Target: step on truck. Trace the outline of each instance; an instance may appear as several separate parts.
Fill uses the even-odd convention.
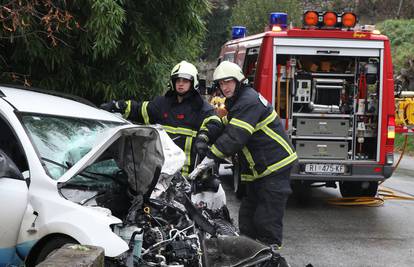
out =
[[[371,25],[358,25],[356,15],[350,12],[343,13],[307,11],[303,17],[303,26],[296,28],[288,25],[286,13],[270,13],[270,23],[262,33],[246,37],[246,27],[238,26],[232,28],[232,39],[222,46],[218,63],[225,60],[233,62],[241,66],[248,81],[260,94],[273,104],[299,156],[299,163],[292,169],[291,176],[293,188],[301,188],[312,185],[339,186],[342,196],[376,196],[379,182],[391,177],[393,170],[393,151],[395,132],[394,93],[393,71],[389,39]],[[240,179],[235,170],[235,185]]]

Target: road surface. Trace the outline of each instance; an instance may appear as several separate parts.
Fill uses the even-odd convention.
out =
[[[285,256],[292,267],[299,266],[305,266],[310,263],[315,266],[414,266],[414,201],[400,200],[386,200],[384,205],[380,207],[339,207],[328,204],[326,199],[340,197],[338,189],[321,187],[323,188],[312,188],[311,193],[305,200],[299,201],[293,197],[289,199],[288,205],[284,222],[284,242],[281,254]],[[397,194],[405,193],[414,196],[414,171],[408,168],[414,168],[414,164],[409,163],[407,169],[400,169],[389,179],[383,185],[394,190],[398,190]],[[227,199],[230,211],[237,225],[237,213],[240,202],[231,192],[229,186],[225,186],[227,193]],[[222,177],[226,179],[231,177]]]

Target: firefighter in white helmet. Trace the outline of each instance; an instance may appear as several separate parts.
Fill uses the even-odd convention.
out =
[[[270,245],[274,248],[280,247],[282,243],[282,231],[284,211],[288,197],[291,192],[290,183],[290,169],[297,160],[297,155],[282,126],[277,114],[271,104],[267,101],[251,87],[243,83],[245,77],[240,67],[234,63],[223,61],[214,71],[213,78],[226,98],[225,104],[228,111],[224,130],[211,147],[203,163],[208,165],[211,161],[235,155],[237,152],[240,166],[241,180],[246,183],[246,196],[243,198],[239,212],[239,226],[241,233]]]
[[[186,176],[191,172],[194,166],[195,156],[198,152],[202,158],[208,148],[208,143],[212,143],[222,130],[222,124],[220,118],[214,113],[214,108],[205,101],[200,95],[197,90],[199,82],[198,79],[198,71],[194,65],[186,61],[182,61],[173,67],[170,77],[171,89],[163,96],[158,96],[151,101],[140,101],[128,100],[112,101],[101,105],[101,108],[113,112],[121,112],[126,119],[145,124],[161,124],[177,145],[185,152],[186,156],[185,164],[182,170],[182,174]]]

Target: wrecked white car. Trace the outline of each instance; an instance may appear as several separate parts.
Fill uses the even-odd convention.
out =
[[[76,243],[89,244],[104,247],[106,257],[116,257],[130,249],[126,241],[115,233],[123,234],[121,218],[125,217],[130,205],[130,196],[146,197],[161,173],[171,175],[180,170],[185,159],[184,153],[179,149],[162,129],[156,126],[140,126],[134,125],[112,114],[72,100],[32,91],[0,86],[0,213],[0,266],[18,265],[24,260],[27,266],[32,266],[44,259],[50,252],[66,243]]]
[[[183,151],[177,147],[160,126],[134,125],[112,114],[73,100],[39,92],[0,86],[0,266],[34,266],[46,258],[51,252],[67,243],[87,244],[102,247],[105,252],[105,265],[113,266],[277,266],[280,256],[268,247],[248,238],[238,236],[225,207],[212,210],[206,202],[201,201],[204,195],[214,200],[214,194],[222,194],[217,177],[204,174],[202,180],[187,181],[180,173],[185,157]]]

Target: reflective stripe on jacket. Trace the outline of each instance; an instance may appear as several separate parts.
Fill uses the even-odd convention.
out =
[[[222,131],[222,124],[220,118],[216,115],[213,107],[201,98],[201,96],[195,91],[184,97],[183,101],[180,104],[177,100],[177,95],[170,90],[165,96],[159,96],[151,101],[147,101],[139,102],[131,100],[127,101],[127,108],[124,114],[126,119],[146,124],[160,124],[179,147],[185,152],[186,158],[182,172],[185,177],[193,170],[196,152],[194,147],[193,142],[198,133],[202,131],[206,134],[212,143]]]
[[[226,119],[227,121],[223,134],[219,137],[211,148],[211,152],[217,157],[222,158],[238,153],[240,159],[241,177],[243,181],[251,181],[275,173],[280,172],[290,167],[297,159],[296,153],[284,130],[279,118],[274,109],[270,104],[251,87],[241,87],[236,96],[225,101],[229,111]]]

